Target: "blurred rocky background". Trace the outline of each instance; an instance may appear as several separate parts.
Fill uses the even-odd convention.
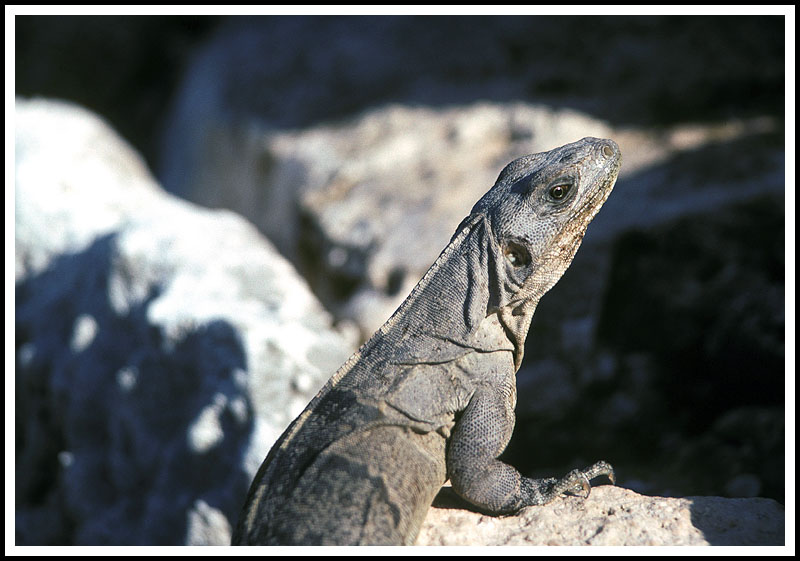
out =
[[[645,495],[773,499],[781,513],[785,490],[785,280],[784,18],[780,16],[564,17],[226,17],[16,16],[15,21],[15,266],[16,544],[226,544],[253,473],[278,435],[347,356],[391,314],[445,245],[460,221],[509,160],[589,136],[613,137],[623,149],[623,168],[614,192],[594,221],[571,268],[536,310],[518,380],[517,426],[504,458],[529,476],[553,476],[604,458],[616,467],[619,485]],[[771,527],[767,541],[782,540],[782,516],[752,516]],[[690,514],[712,520],[715,510]]]

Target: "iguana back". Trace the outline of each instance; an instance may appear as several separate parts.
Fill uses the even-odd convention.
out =
[[[589,490],[588,480],[603,473],[613,478],[613,469],[603,461],[559,479],[530,479],[496,459],[505,448],[513,430],[516,399],[515,374],[520,365],[528,328],[539,298],[556,283],[573,259],[588,225],[611,192],[620,167],[621,153],[613,141],[587,137],[577,142],[512,161],[457,229],[453,238],[398,310],[334,375],[273,446],[254,479],[233,538],[233,544],[413,544],[432,499],[448,478],[462,497],[489,513],[509,513],[529,505],[545,504],[567,491]]]

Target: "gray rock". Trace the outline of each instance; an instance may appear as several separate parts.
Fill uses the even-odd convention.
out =
[[[215,122],[215,107],[207,117],[213,130],[189,135],[187,145],[194,155],[187,171],[191,192],[178,188],[184,196],[207,206],[231,208],[252,220],[288,256],[295,261],[324,303],[338,317],[355,321],[366,338],[386,320],[435,259],[471,206],[494,182],[504,164],[521,154],[545,150],[587,136],[609,136],[608,125],[576,112],[527,105],[480,103],[443,110],[394,106],[369,111],[348,122],[287,132],[261,130],[253,124]]]
[[[187,535],[185,541],[186,545],[228,545],[232,533],[232,525],[235,521],[229,521],[225,514],[209,505],[199,498],[188,514],[188,522]]]
[[[16,268],[16,544],[226,544],[251,479],[273,441],[353,349],[353,342],[331,329],[331,321],[296,272],[248,222],[230,212],[205,210],[162,192],[136,154],[103,121],[76,106],[48,100],[16,100],[15,264]]]
[[[477,198],[492,184],[505,163],[522,154],[543,150],[590,135],[614,137],[621,145],[625,159],[617,191],[587,237],[586,245],[601,244],[597,257],[586,262],[581,278],[600,279],[590,293],[574,299],[578,307],[564,321],[576,325],[584,335],[563,340],[584,353],[592,351],[596,305],[608,267],[608,244],[625,229],[662,223],[687,213],[782,189],[783,152],[760,138],[778,128],[773,118],[731,119],[717,124],[676,126],[662,131],[632,128],[614,129],[605,122],[577,111],[523,103],[497,102],[419,106],[413,103],[385,103],[357,112],[344,108],[345,100],[383,98],[373,90],[391,83],[413,90],[414,75],[401,80],[385,69],[397,62],[396,34],[409,25],[424,35],[430,22],[387,18],[374,27],[343,18],[289,19],[279,24],[272,20],[229,21],[191,64],[167,122],[161,176],[168,189],[202,205],[233,210],[253,221],[298,267],[335,318],[355,321],[365,339],[384,322],[430,265]],[[295,54],[319,71],[312,80],[303,80],[305,66],[290,74],[294,59],[283,49],[307,32],[329,45],[324,53],[300,46]],[[490,35],[504,26],[542,25],[499,19],[482,31]],[[274,53],[263,65],[250,62],[254,50]],[[350,56],[357,45],[372,45],[366,58]],[[317,117],[346,114],[348,119],[316,124]],[[390,34],[382,41],[372,46],[379,29]],[[732,174],[728,161],[740,162]],[[369,64],[371,55],[382,64]]]
[[[627,489],[605,485],[593,488],[588,499],[568,497],[542,507],[527,507],[514,516],[495,517],[464,509],[462,502],[445,488],[440,494],[424,521],[416,545],[566,545],[571,546],[592,545],[596,546],[761,545],[785,545],[785,514],[783,506],[771,499],[730,499],[718,497],[699,497],[671,498],[640,495]]]

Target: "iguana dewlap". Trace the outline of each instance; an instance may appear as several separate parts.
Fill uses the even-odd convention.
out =
[[[413,544],[433,499],[448,477],[458,495],[489,513],[511,513],[525,506],[546,504],[565,492],[588,491],[590,478],[604,474],[614,479],[612,467],[603,461],[559,479],[531,479],[496,459],[505,448],[513,432],[516,397],[515,374],[521,363],[526,335],[538,300],[557,282],[572,261],[588,225],[612,191],[622,158],[617,144],[607,139],[587,138],[552,150],[519,158],[507,165],[492,188],[480,199],[460,225],[448,245],[396,312],[334,375],[273,446],[254,478],[233,538],[233,544]]]

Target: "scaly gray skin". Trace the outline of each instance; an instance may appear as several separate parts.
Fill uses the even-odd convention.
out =
[[[585,138],[577,142],[515,160],[502,171],[495,185],[479,200],[441,254],[397,311],[334,375],[273,446],[254,479],[232,541],[236,544],[413,544],[432,500],[448,478],[459,495],[487,513],[511,513],[530,505],[544,505],[566,492],[589,492],[589,479],[605,473],[614,481],[613,468],[603,461],[560,478],[530,479],[497,459],[512,435],[516,397],[515,374],[521,364],[525,338],[538,301],[560,278],[574,257],[588,225],[608,197],[617,178],[621,160],[619,147],[611,140]]]

